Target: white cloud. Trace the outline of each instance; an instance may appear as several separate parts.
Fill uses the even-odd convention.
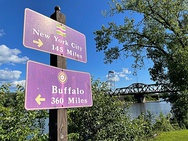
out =
[[[21,80],[19,81],[15,81],[11,83],[12,87],[16,87],[18,85],[25,87],[26,80],[25,82],[25,80]]]
[[[10,64],[19,63],[23,63],[23,64],[28,60],[30,59],[26,56],[22,57],[18,55],[22,52],[21,51],[15,48],[16,49],[11,49],[9,48],[5,45],[0,45],[0,51],[1,49],[0,54],[0,65],[7,63],[12,63]]]
[[[3,29],[1,29],[0,32],[0,37],[1,37],[5,34]]]
[[[10,82],[11,82],[19,79],[22,72],[17,70],[13,70],[13,71],[6,69],[4,70],[0,70],[0,81],[2,81],[7,82],[5,81]]]
[[[125,80],[132,80],[132,78],[130,78],[126,76],[125,75]]]
[[[109,81],[116,81],[114,82],[120,81],[120,78],[124,78],[126,80],[130,80],[132,79],[127,76],[132,73],[131,72],[131,71],[128,70],[128,68],[122,68],[122,71],[109,71],[111,72],[109,76],[109,74],[106,76]]]
[[[20,76],[22,72],[18,70],[13,70],[3,69],[5,70],[0,70],[0,86],[6,83],[10,83],[11,84],[11,88],[14,88],[15,91],[15,87],[18,85],[22,85],[21,86],[25,87],[25,80],[19,80],[20,78]]]
[[[109,81],[115,81],[116,82],[120,80],[119,76],[114,74],[115,75],[110,76],[110,78],[107,74],[106,78],[107,77]]]
[[[120,74],[119,72],[119,77],[126,77],[126,73],[125,75],[122,71]]]
[[[128,70],[128,68],[122,68],[122,72],[126,74],[131,74],[131,71]]]

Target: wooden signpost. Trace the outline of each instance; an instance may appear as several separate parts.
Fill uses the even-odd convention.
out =
[[[67,109],[55,109],[53,110],[49,110],[49,141],[56,141],[54,140],[61,141],[67,141],[68,139],[67,134],[68,136],[68,132],[67,115]],[[50,65],[65,69],[66,69],[66,58],[64,57],[59,56],[52,54],[50,56]],[[66,24],[66,19],[65,15],[64,15],[59,11],[61,10],[60,7],[56,6],[55,8],[55,12],[51,15],[51,18],[63,24]],[[55,129],[57,130],[54,130]]]
[[[24,46],[33,49],[45,52],[50,53],[50,63],[51,67],[36,62],[30,61],[27,64],[26,90],[25,107],[28,110],[49,109],[49,141],[68,141],[67,120],[67,108],[72,107],[79,107],[92,106],[92,95],[91,90],[90,75],[87,73],[78,72],[74,71],[66,70],[66,58],[68,58],[79,61],[85,63],[87,62],[86,49],[86,42],[85,35],[65,25],[66,21],[65,15],[60,12],[60,7],[56,5],[55,11],[49,18],[41,14],[29,9],[25,9],[24,27],[24,31],[23,42]],[[48,80],[43,80],[49,82],[40,82],[49,74]],[[35,74],[37,78],[32,79]],[[45,75],[45,76],[40,78],[41,75]],[[75,80],[77,78],[80,80]],[[43,85],[39,84],[42,83]],[[58,93],[59,95],[55,94]]]

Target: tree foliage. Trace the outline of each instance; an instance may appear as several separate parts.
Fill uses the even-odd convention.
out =
[[[99,81],[94,81],[92,85],[93,105],[92,107],[79,108],[75,109],[70,109],[69,112],[69,136],[72,134],[77,134],[77,140],[108,140],[110,139],[123,140],[124,135],[126,134],[124,131],[126,127],[123,122],[128,120],[127,119],[126,114],[126,110],[124,110],[124,104],[116,97],[111,97],[105,94],[106,89],[105,89],[103,84],[98,80]]]
[[[103,82],[102,84],[98,79],[97,81],[93,81],[92,85],[93,103],[93,107],[76,108],[68,110],[68,126],[69,140],[80,141],[80,140],[85,141],[124,141],[139,141],[148,139],[153,137],[154,133],[158,133],[162,126],[164,132],[165,131],[173,130],[172,126],[170,126],[169,118],[167,118],[161,114],[160,117],[156,118],[149,112],[145,114],[141,114],[138,118],[131,119],[127,112],[128,107],[124,102],[120,101],[118,97],[111,97],[105,94],[106,89]]]
[[[135,68],[143,67],[145,58],[152,60],[153,63],[153,67],[149,68],[151,79],[158,83],[171,83],[173,87],[176,87],[181,93],[179,98],[178,93],[172,93],[168,99],[171,103],[178,102],[172,99],[177,99],[185,96],[186,92],[181,92],[188,90],[188,31],[188,1],[186,0],[118,0],[113,0],[109,2],[110,6],[110,10],[106,12],[106,15],[114,16],[117,14],[121,14],[124,19],[124,23],[119,25],[114,22],[109,22],[107,26],[103,25],[101,29],[94,32],[96,36],[95,38],[97,51],[104,51],[105,56],[104,61],[106,63],[111,63],[122,55],[126,57],[131,56],[135,58],[135,62],[133,64],[134,69]],[[180,121],[183,118],[188,118],[187,114],[188,112],[186,109],[181,114],[177,113],[179,107],[177,107],[172,109]],[[115,46],[111,45],[112,40],[117,40],[118,44]],[[182,104],[187,104],[186,99]],[[187,105],[182,105],[185,107]]]
[[[177,120],[180,126],[180,127],[184,128],[188,128],[188,92],[186,89],[186,91],[179,93],[174,96],[171,96],[169,99],[170,102],[171,100],[173,104],[172,109],[173,113],[174,111],[175,116],[175,118],[174,116],[175,120]]]
[[[105,55],[105,63],[110,63],[122,55],[135,57],[135,62],[134,67],[138,67],[143,66],[144,58],[148,58],[152,60],[154,64],[153,68],[150,68],[150,73],[154,81],[163,82],[169,82],[170,77],[170,73],[177,74],[188,75],[179,71],[173,71],[174,69],[174,65],[177,66],[177,70],[180,66],[180,68],[187,63],[187,59],[185,57],[187,54],[187,47],[188,43],[187,39],[188,27],[188,9],[187,0],[183,1],[179,0],[133,0],[128,1],[124,0],[119,1],[117,0],[113,0],[110,4],[111,8],[106,14],[109,15],[121,14],[126,17],[124,17],[124,23],[121,25],[119,25],[114,22],[109,22],[108,26],[103,25],[101,29],[94,32],[96,39],[95,37],[97,51],[104,51]],[[110,44],[113,39],[118,39],[118,44],[114,47]],[[135,12],[137,17],[131,17],[131,11],[133,16]],[[176,78],[182,81],[183,76]],[[187,83],[186,79],[183,81]],[[147,52],[144,55],[143,52]]]
[[[43,110],[41,111],[26,111],[24,107],[24,88],[20,86],[18,86],[16,92],[13,93],[9,91],[9,86],[11,85],[5,84],[0,87],[0,100],[1,98],[0,105],[0,140],[3,141],[18,141],[29,140],[36,141],[34,140],[40,141],[44,141],[47,139],[47,135],[45,135],[44,130],[45,119],[47,118],[47,112]]]
[[[113,140],[130,141],[136,141],[145,140],[152,137],[154,133],[163,127],[164,132],[171,129],[169,125],[168,119],[163,116],[157,120],[156,124],[151,113],[146,114],[142,114],[137,118],[132,121],[127,113],[127,108],[124,102],[120,101],[118,97],[111,97],[105,94],[107,89],[105,85],[98,80],[92,82],[92,86],[93,100],[94,105],[92,107],[76,108],[68,110],[68,120],[69,140],[79,141],[90,140],[100,140],[109,141]],[[44,133],[44,126],[45,118],[47,118],[47,113],[45,110],[37,111],[26,111],[24,108],[24,91],[23,87],[18,87],[17,91],[12,94],[9,90],[9,85],[4,84],[0,88],[0,99],[1,97],[0,106],[0,140],[5,141],[21,141],[25,140],[38,141],[46,141],[48,138],[47,134]]]

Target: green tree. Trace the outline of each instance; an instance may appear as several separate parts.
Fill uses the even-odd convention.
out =
[[[135,62],[133,64],[133,68],[139,68],[143,66],[146,58],[153,61],[153,67],[149,68],[151,79],[158,83],[163,83],[161,84],[170,83],[174,87],[176,87],[181,93],[179,98],[178,93],[172,93],[168,100],[172,103],[176,102],[174,99],[180,98],[181,96],[185,95],[186,91],[188,88],[188,38],[188,1],[186,0],[118,0],[113,0],[110,2],[110,10],[106,12],[106,15],[115,16],[115,14],[121,14],[124,19],[124,23],[119,25],[114,22],[109,22],[107,27],[103,25],[101,29],[94,32],[95,36],[96,46],[97,51],[104,51],[105,56],[104,61],[106,63],[111,63],[122,55],[126,57],[130,56],[135,58]],[[181,113],[177,113],[178,109],[180,110],[181,107],[186,107],[187,102],[186,98],[185,101],[180,105],[172,109],[176,118],[178,115],[178,122],[185,121],[182,119],[188,118],[188,112],[186,109]],[[118,44],[115,46],[111,45],[112,40],[117,40]],[[186,126],[188,127],[188,123]]]
[[[25,139],[36,141],[34,140],[41,141],[46,141],[48,136],[44,133],[44,128],[45,120],[47,117],[47,111],[42,110],[40,111],[26,111],[24,107],[24,88],[19,86],[17,88],[16,92],[12,93],[9,90],[9,86],[11,85],[5,84],[0,87],[0,100],[1,98],[0,105],[0,140],[3,141],[20,141],[27,140]]]
[[[97,81],[93,81],[92,85],[93,105],[92,107],[77,108],[73,109],[69,109],[68,113],[69,117],[69,126],[68,124],[69,139],[75,140],[74,141],[78,140],[78,141],[82,140],[82,141],[86,140],[97,141],[101,140],[106,141],[118,140],[125,141],[129,141],[138,140],[139,137],[137,133],[138,126],[132,124],[130,119],[127,115],[125,104],[118,99],[118,97],[109,97],[111,96],[105,94],[106,89],[107,90],[104,86],[105,85],[98,80]]]
[[[165,116],[161,113],[163,112],[160,112],[159,116],[156,120],[156,122],[154,126],[154,129],[160,131],[161,132],[165,131],[163,132],[170,131],[174,130],[173,126],[170,124],[170,120],[171,114],[169,114]]]
[[[179,93],[175,96],[173,97],[171,96],[169,101],[173,101],[172,111],[173,110],[175,114],[175,121],[177,120],[180,126],[180,127],[184,128],[184,127],[188,128],[188,91],[183,91],[185,92]]]

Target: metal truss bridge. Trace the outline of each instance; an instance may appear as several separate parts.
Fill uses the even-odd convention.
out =
[[[127,87],[117,88],[113,91],[111,91],[107,94],[114,95],[129,95],[144,94],[160,93],[169,92],[177,92],[177,89],[176,89],[169,84],[148,84],[138,83],[135,83],[131,84],[131,85]]]

